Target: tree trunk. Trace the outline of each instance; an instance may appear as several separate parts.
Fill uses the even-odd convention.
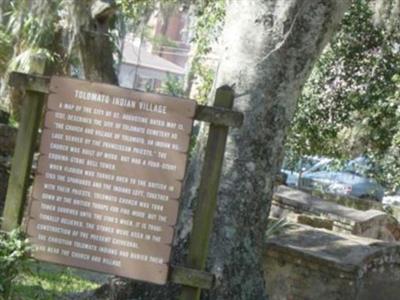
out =
[[[118,80],[113,63],[113,45],[108,34],[110,23],[115,12],[115,5],[114,1],[108,0],[72,0],[73,6],[74,25],[75,34],[74,38],[77,38],[77,47],[79,52],[85,79],[114,84],[118,84]]]
[[[208,267],[217,277],[216,287],[211,291],[203,294],[203,299],[268,299],[263,274],[263,254],[265,250],[265,233],[271,201],[274,175],[278,172],[283,157],[285,136],[296,107],[297,99],[314,63],[333,34],[351,0],[317,0],[313,1],[293,0],[231,0],[228,5],[223,41],[221,48],[222,58],[217,80],[217,87],[226,84],[234,87],[236,93],[235,108],[245,114],[245,121],[242,128],[230,131],[218,199],[218,205],[214,222],[214,230],[211,238]],[[201,169],[201,164],[207,133],[204,127],[200,134],[194,157],[192,157],[182,199],[181,210],[174,249],[174,263],[181,264],[192,222],[192,210],[195,204]],[[130,286],[128,293],[126,285],[118,299],[174,299],[177,288],[170,286],[163,288],[136,284]]]
[[[235,108],[245,113],[245,124],[240,130],[232,130],[227,146],[225,164],[218,201],[218,208],[214,224],[214,231],[211,241],[209,268],[219,278],[217,288],[209,293],[209,299],[267,299],[263,274],[263,259],[266,225],[272,198],[273,179],[280,168],[284,153],[284,143],[287,130],[290,125],[302,87],[309,75],[314,63],[333,34],[343,15],[351,1],[321,0],[317,1],[285,0],[270,1],[260,0],[246,1],[231,1],[228,8],[222,48],[223,55],[217,79],[217,87],[226,84],[234,87],[236,93]]]

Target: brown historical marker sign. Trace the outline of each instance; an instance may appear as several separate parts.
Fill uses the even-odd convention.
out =
[[[28,233],[35,247],[34,257],[46,261],[104,272],[134,279],[161,284],[166,283],[173,236],[178,210],[178,200],[184,175],[192,126],[196,105],[195,101],[183,100],[172,97],[138,92],[109,85],[58,77],[53,77],[51,81],[44,129],[42,133],[38,171],[35,179],[29,213]]]

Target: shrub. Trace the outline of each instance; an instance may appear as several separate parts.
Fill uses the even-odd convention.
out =
[[[0,232],[0,299],[3,300],[11,298],[11,293],[12,283],[16,276],[20,273],[27,268],[27,263],[29,259],[29,253],[31,249],[29,244],[23,232],[19,229],[16,229],[8,233]]]

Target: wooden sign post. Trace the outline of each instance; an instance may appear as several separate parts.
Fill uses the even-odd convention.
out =
[[[226,141],[229,128],[227,126],[211,124],[208,137],[198,197],[198,205],[195,211],[193,223],[192,233],[190,238],[188,255],[187,260],[187,266],[197,270],[205,270],[208,249],[209,237],[211,233],[212,229],[214,213],[217,203],[217,195],[222,167]],[[221,107],[227,109],[231,109],[233,105],[234,95],[233,90],[228,87],[222,87],[217,90],[214,105],[216,107]],[[180,300],[196,299],[200,299],[201,288],[196,287],[184,286],[182,292]]]
[[[214,107],[201,106],[192,101],[133,91],[109,85],[58,77],[49,78],[13,72],[10,77],[10,85],[26,91],[27,99],[25,99],[6,199],[2,229],[8,231],[17,227],[21,221],[38,127],[41,117],[45,95],[49,94],[44,125],[41,138],[40,156],[27,218],[27,231],[36,250],[33,255],[38,259],[71,266],[80,267],[139,280],[160,284],[170,281],[184,286],[181,299],[199,299],[201,289],[210,289],[213,283],[213,275],[204,271],[221,170],[228,128],[241,126],[243,114],[231,111],[233,103],[233,90],[227,86],[217,89]],[[182,181],[184,174],[193,118],[211,123],[200,185],[198,207],[195,211],[193,228],[186,267],[169,266],[173,231],[177,216]]]

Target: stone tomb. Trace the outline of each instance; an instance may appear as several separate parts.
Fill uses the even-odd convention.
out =
[[[348,207],[332,202],[323,200],[320,198],[301,191],[284,186],[279,186],[274,193],[270,216],[276,218],[286,218],[292,222],[309,225],[318,228],[323,228],[337,232],[341,232],[377,239],[389,241],[396,241],[400,240],[400,226],[398,221],[392,216],[383,211],[372,209],[364,211]],[[356,199],[351,200],[361,202],[364,200]]]
[[[289,299],[304,300],[320,299],[329,300],[375,300],[379,299],[392,300],[399,300],[400,290],[400,244],[387,242],[350,235],[336,233],[325,230],[317,229],[306,226],[299,225],[272,238],[267,242],[264,262],[266,283],[269,294],[271,300]]]

